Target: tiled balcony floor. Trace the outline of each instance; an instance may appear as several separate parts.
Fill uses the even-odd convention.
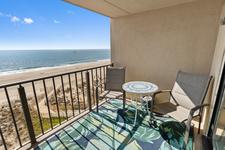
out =
[[[114,99],[104,103],[99,109],[99,114],[94,110],[68,126],[64,129],[54,135],[38,145],[37,149],[43,149],[45,150],[52,149],[56,150],[69,149],[73,150],[78,149],[84,149],[93,150],[98,149],[102,150],[115,149],[123,149],[134,150],[136,149],[161,150],[182,149],[183,141],[183,134],[184,128],[177,122],[173,119],[167,116],[161,116],[154,114],[154,123],[149,123],[149,116],[142,111],[138,111],[138,116],[137,123],[135,127],[133,127],[134,114],[135,110],[132,103],[127,102],[127,106],[128,110],[124,116],[121,112],[122,106],[122,101]],[[192,138],[190,138],[189,145],[189,149],[192,149]]]

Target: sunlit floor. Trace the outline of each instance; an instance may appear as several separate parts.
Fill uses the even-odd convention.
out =
[[[173,119],[167,116],[154,115],[150,124],[149,120],[149,116],[143,111],[138,111],[138,116],[136,126],[133,126],[134,116],[135,111],[133,103],[127,102],[127,111],[123,114],[122,107],[122,101],[114,99],[104,103],[99,109],[99,114],[94,110],[68,126],[64,129],[54,135],[38,145],[37,149],[59,149],[57,150],[66,149],[85,149],[92,150],[99,149],[103,150],[114,149],[127,149],[131,150],[140,149],[162,150],[177,149],[183,149],[183,136],[184,130],[183,125],[177,122]],[[188,149],[192,149],[192,138],[189,139]]]

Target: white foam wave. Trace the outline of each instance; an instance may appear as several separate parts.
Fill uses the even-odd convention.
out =
[[[71,64],[63,64],[58,66],[46,67],[33,68],[25,69],[14,70],[10,71],[0,72],[0,76],[2,76],[21,73],[27,72],[38,71],[42,70],[55,69],[59,68],[66,67],[74,66],[84,64],[96,62],[99,62],[110,61],[110,59],[102,59],[104,60],[99,60],[88,62],[82,62]]]

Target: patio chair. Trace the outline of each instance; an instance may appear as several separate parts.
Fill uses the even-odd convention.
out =
[[[125,101],[125,93],[122,88],[122,86],[125,82],[125,67],[108,67],[106,71],[106,78],[105,83],[97,83],[96,88],[96,94],[97,110],[98,113],[99,98],[100,99],[106,98],[107,100],[110,99],[114,99],[119,98],[123,96],[123,101]],[[104,87],[105,87],[104,91],[100,94],[99,95],[98,88],[104,85],[105,85]],[[125,107],[124,104],[126,103],[123,103],[123,108]]]
[[[184,122],[186,126],[185,137],[185,143],[187,144],[188,139],[189,137],[189,133],[191,126],[191,122],[193,118],[199,116],[199,120],[198,133],[200,133],[200,129],[202,118],[203,108],[206,106],[210,106],[207,104],[203,104],[205,98],[207,93],[212,76],[204,75],[193,74],[180,71],[179,71],[176,78],[176,81],[172,89],[173,90],[164,90],[156,92],[153,96],[154,102],[155,103],[157,99],[156,99],[158,95],[166,92],[170,94],[169,101],[169,102],[160,103],[158,104],[154,104],[154,111],[163,114],[167,114],[180,122]]]

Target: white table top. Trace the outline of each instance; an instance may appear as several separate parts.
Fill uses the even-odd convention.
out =
[[[138,81],[134,81],[130,82],[124,83],[122,87],[124,91],[129,92],[127,93],[140,94],[151,94],[157,91],[158,91],[158,86],[150,82]]]

